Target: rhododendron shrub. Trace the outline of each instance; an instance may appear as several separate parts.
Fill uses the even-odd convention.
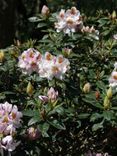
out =
[[[103,12],[97,12],[97,17],[88,17],[77,9],[77,7],[65,8],[58,8],[57,12],[53,12],[47,6],[43,6],[40,14],[34,17],[29,18],[29,22],[34,22],[35,30],[44,32],[42,38],[39,40],[30,40],[24,43],[22,42],[11,46],[5,49],[1,49],[0,54],[0,151],[2,155],[8,153],[14,155],[34,156],[49,155],[53,156],[60,155],[70,156],[74,155],[83,156],[104,156],[108,155],[116,156],[117,150],[117,88],[117,66],[116,59],[117,55],[116,24],[117,18],[111,13]]]

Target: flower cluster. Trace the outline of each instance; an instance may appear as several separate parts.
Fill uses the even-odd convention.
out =
[[[0,106],[0,148],[3,148],[9,151],[13,151],[19,143],[20,142],[16,142],[13,137],[16,133],[16,128],[20,127],[21,123],[21,121],[22,113],[18,111],[18,109],[16,105],[12,106],[14,105],[7,103],[9,102],[4,102],[6,103],[1,103]]]
[[[54,56],[48,52],[46,52],[42,59],[42,60],[39,64],[40,69],[39,70],[40,77],[46,78],[50,80],[54,77],[58,78],[59,79],[63,79],[63,76],[70,67],[69,68],[70,62],[69,63],[68,59],[64,58],[63,55]]]
[[[99,34],[99,31],[97,30],[92,26],[91,28],[88,26],[83,26],[83,28],[81,30],[82,33],[86,33],[93,34],[95,35],[95,39],[99,40],[99,36],[98,38]]]
[[[58,91],[55,91],[53,87],[52,87],[48,90],[47,95],[47,96],[40,95],[39,98],[41,101],[45,103],[46,102],[50,101],[51,102],[55,102],[57,100],[58,96]]]
[[[83,33],[85,32],[86,33],[93,34],[93,35],[97,41],[99,39],[98,34],[99,36],[99,31],[94,29],[93,25],[91,28],[88,26],[85,27],[83,24],[82,18],[80,14],[79,10],[76,9],[76,7],[71,7],[73,8],[69,9],[66,11],[62,9],[57,17],[57,22],[55,23],[55,27],[57,31],[57,32],[61,32],[62,31],[66,34],[70,34],[71,32],[73,33],[79,31]]]
[[[83,25],[83,24],[80,14],[79,9],[78,11],[75,7],[71,7],[73,8],[69,9],[65,12],[66,11],[62,9],[57,17],[58,22],[56,24],[55,22],[55,27],[57,30],[57,32],[63,31],[65,34],[70,34],[72,32],[76,32],[76,31],[81,29]]]
[[[114,65],[115,68],[114,69],[111,74],[110,78],[109,79],[109,86],[113,87],[117,86],[117,61]]]
[[[18,65],[22,70],[22,72],[26,74],[30,74],[35,71],[38,72],[39,68],[38,70],[38,64],[37,63],[41,60],[41,56],[40,52],[39,52],[36,50],[32,48],[29,48],[29,49],[23,52],[19,58],[19,62]]]
[[[19,57],[19,61],[18,66],[22,69],[23,73],[28,74],[30,74],[35,71],[38,73],[39,73],[40,77],[46,78],[51,80],[54,76],[55,77],[59,79],[63,79],[63,76],[70,67],[69,68],[70,62],[69,63],[68,59],[64,58],[63,55],[61,55],[55,56],[51,54],[48,52],[45,53],[45,55],[41,55],[37,50],[32,49],[28,49],[28,50],[23,52],[21,56]]]

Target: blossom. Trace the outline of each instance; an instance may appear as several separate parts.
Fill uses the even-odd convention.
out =
[[[69,9],[66,11],[62,9],[57,17],[58,22],[56,24],[55,22],[55,27],[57,30],[57,32],[63,31],[65,34],[70,34],[71,32],[73,33],[82,28],[83,22],[82,22],[79,10],[76,9],[76,7],[71,7],[73,8]]]
[[[28,132],[28,136],[30,140],[34,140],[39,138],[40,136],[40,132],[37,128],[31,127],[26,131]]]
[[[11,152],[11,151],[15,150],[15,149],[19,144],[21,142],[18,142],[14,141],[13,137],[10,135],[7,136],[3,138],[1,143],[1,147]]]
[[[53,87],[52,87],[48,90],[47,95],[47,96],[40,95],[39,98],[42,102],[49,102],[47,101],[55,102],[57,100],[58,96],[58,91],[55,91]]]
[[[81,30],[82,33],[88,33],[94,35],[94,38],[97,40],[99,40],[99,36],[98,38],[99,34],[99,31],[97,30],[92,26],[91,28],[88,26],[83,26]]]
[[[116,41],[117,39],[117,34],[114,34],[113,37]]]
[[[40,66],[39,73],[40,77],[46,78],[50,80],[52,80],[53,77],[57,78],[62,80],[63,79],[63,75],[67,72],[67,70],[71,67],[69,66],[70,64],[69,60],[63,57],[63,55],[56,56],[58,57],[51,55],[48,51],[43,58],[40,64],[38,65]]]
[[[42,7],[41,13],[42,15],[47,16],[48,16],[50,12],[49,8],[45,5]]]
[[[39,65],[38,67],[38,63],[41,59],[41,55],[40,52],[39,52],[33,48],[29,48],[29,49],[23,52],[19,58],[18,67],[20,67],[21,68],[23,73],[26,74],[30,74],[34,72],[38,71]]]
[[[37,51],[31,48],[22,53],[22,54],[19,58],[18,66],[21,68],[23,73],[26,74],[30,74],[34,72],[36,72],[38,73],[40,77],[50,79],[48,80],[52,80],[54,77],[62,80],[64,76],[64,75],[70,67],[70,63],[68,59],[64,58],[63,55],[61,55],[55,56],[48,52],[47,52],[43,55],[42,55]],[[31,89],[31,93],[32,95],[32,91]]]
[[[51,87],[48,91],[47,95],[49,99],[53,102],[57,100],[58,95],[58,91],[55,91],[53,87]]]
[[[111,74],[110,78],[109,79],[109,86],[113,87],[117,86],[117,71],[113,71]]]
[[[18,111],[18,109],[16,105],[13,106],[13,105],[7,102],[3,103],[0,103],[0,134],[1,138],[0,143],[0,148],[3,148],[9,151],[10,151],[14,150],[19,143],[20,142],[16,142],[13,137],[15,137],[13,136],[17,133],[16,130],[17,128],[21,126],[21,121],[22,113]]]

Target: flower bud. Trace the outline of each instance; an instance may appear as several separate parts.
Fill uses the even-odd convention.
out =
[[[112,13],[111,17],[113,18],[111,19],[116,19],[116,12],[115,9]]]
[[[100,93],[101,92],[97,91],[95,93],[96,100],[98,100],[100,97]]]
[[[4,62],[3,61],[5,57],[4,52],[2,51],[0,51],[0,62]]]
[[[50,12],[49,8],[45,5],[42,7],[41,14],[44,16],[48,16]]]
[[[91,88],[91,87],[90,83],[86,83],[83,88],[83,92],[85,93],[89,93]]]
[[[26,93],[30,96],[33,94],[34,88],[31,83],[32,82],[29,82],[26,89]]]
[[[27,130],[28,132],[28,138],[31,140],[35,140],[39,138],[40,137],[40,133],[38,129],[33,127],[31,127]]]
[[[110,100],[112,97],[112,87],[110,87],[107,91],[107,96]]]
[[[41,101],[45,103],[48,102],[48,97],[46,96],[41,95],[39,96],[38,96]]]
[[[111,105],[109,98],[106,96],[104,100],[103,107],[104,105],[104,109],[109,109]]]
[[[47,94],[49,99],[50,99],[51,102],[55,102],[57,99],[58,95],[58,91],[55,91],[53,87],[51,87],[48,92]]]
[[[72,50],[73,49],[68,48],[64,48],[63,51],[64,56],[67,57],[71,54]]]

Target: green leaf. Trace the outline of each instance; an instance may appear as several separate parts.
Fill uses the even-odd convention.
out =
[[[38,17],[31,17],[27,19],[31,22],[36,22],[43,21],[43,19],[39,19]]]
[[[91,115],[90,120],[92,122],[94,122],[95,120],[99,120],[98,119],[103,117],[102,114],[96,113],[95,113]]]
[[[33,117],[35,118],[31,118],[28,123],[28,126],[30,126],[38,122],[39,122],[39,118]]]
[[[59,122],[58,120],[54,120],[50,122],[49,120],[48,123],[52,125],[54,127],[61,130],[65,130],[66,128],[64,124]]]
[[[47,26],[47,24],[45,23],[39,23],[37,26],[37,28],[41,28]]]
[[[49,129],[50,125],[48,123],[44,123],[39,125],[38,126],[41,132],[43,137],[49,137],[48,133],[47,132]]]
[[[24,116],[32,117],[35,116],[40,116],[40,114],[38,110],[34,110],[28,109],[29,110],[24,110],[23,113]]]
[[[114,117],[114,115],[112,111],[104,111],[103,113],[104,119],[108,120],[106,121],[111,121]]]
[[[103,128],[103,123],[102,122],[100,123],[94,124],[92,128],[92,131],[96,131],[101,128]]]
[[[79,119],[84,119],[88,118],[90,114],[86,113],[82,113],[78,115]]]

